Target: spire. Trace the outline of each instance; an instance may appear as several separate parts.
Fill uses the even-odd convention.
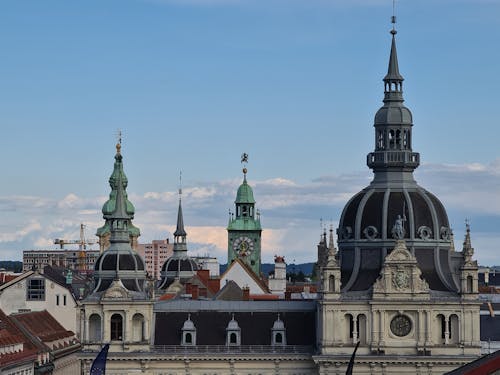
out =
[[[397,32],[395,28],[395,15],[392,18],[393,27],[390,32],[392,35],[392,41],[388,67],[388,71],[386,75],[383,80],[384,81],[385,91],[384,103],[391,102],[403,102],[402,89],[402,83],[404,79],[399,71],[395,36]]]
[[[463,256],[466,262],[470,262],[474,253],[474,250],[471,244],[470,231],[470,224],[468,220],[466,220],[466,231],[465,238],[463,244],[463,251],[462,249]]]
[[[403,103],[403,78],[399,70],[395,36],[397,32],[394,26],[397,18],[393,15],[392,20],[393,27],[391,31],[392,39],[387,73],[383,79],[384,85],[384,104],[377,112],[374,119],[375,135],[375,151],[368,154],[367,164],[375,173],[374,183],[383,183],[398,181],[409,183],[415,183],[412,173],[418,166],[420,162],[420,155],[412,150],[412,113]]]
[[[182,172],[180,172],[179,194],[179,205],[178,210],[177,225],[175,233],[174,231],[174,236],[178,238],[180,236],[186,238],[187,234],[184,228],[183,217],[181,201],[182,193]]]
[[[179,196],[179,205],[178,210],[177,225],[175,233],[174,231],[174,236],[176,237],[180,236],[185,237],[187,236],[187,234],[184,228],[183,217],[181,201],[181,199]]]
[[[329,250],[333,250],[334,248],[333,230],[333,224],[330,225],[329,236],[329,241],[328,248]]]

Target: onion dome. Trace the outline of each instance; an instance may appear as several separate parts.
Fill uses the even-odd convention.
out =
[[[226,329],[228,331],[239,331],[240,329],[240,328],[237,321],[234,318],[234,314],[232,314],[232,318],[229,322]]]
[[[176,230],[174,233],[174,239],[173,254],[163,265],[161,271],[161,276],[162,278],[159,284],[159,289],[167,289],[175,280],[179,280],[183,284],[196,274],[197,268],[196,262],[187,254],[187,245],[186,240],[187,234],[184,227],[181,199],[179,196],[179,204]],[[181,190],[179,192],[181,195]]]
[[[127,185],[126,178],[123,172],[122,163],[122,157],[120,151],[120,144],[118,144],[115,166],[115,170],[110,181],[113,180],[112,189],[113,187],[112,197],[113,203],[105,206],[107,211],[105,217],[109,223],[110,233],[110,247],[99,256],[95,263],[94,270],[94,277],[96,286],[94,292],[101,292],[106,290],[111,284],[115,280],[119,279],[125,288],[131,291],[142,292],[144,288],[144,282],[146,278],[146,273],[143,259],[131,248],[129,234],[134,211],[132,204],[128,201],[125,189]],[[115,173],[117,170],[122,172]]]
[[[109,179],[109,183],[111,190],[108,200],[104,204],[102,208],[103,218],[105,219],[105,223],[102,227],[98,228],[96,234],[98,237],[102,237],[110,233],[110,219],[116,209],[118,190],[121,187],[125,206],[125,211],[130,217],[132,220],[134,217],[135,209],[132,203],[128,199],[126,191],[128,180],[124,172],[121,151],[121,145],[119,142],[116,146],[116,151],[114,167],[113,171]],[[131,224],[128,228],[131,237],[140,237],[140,229]]]
[[[412,150],[412,116],[410,110],[403,105],[403,78],[399,71],[395,38],[396,32],[393,28],[388,72],[384,79],[384,104],[375,116],[375,150],[367,155],[367,165],[374,171],[374,177],[370,185],[350,199],[342,213],[337,232],[343,291],[355,291],[368,290],[379,276],[385,256],[395,247],[396,240],[404,239],[408,248],[416,257],[423,276],[432,290],[458,292],[458,272],[460,265],[460,254],[453,252],[451,231],[446,211],[441,202],[432,194],[418,185],[413,176],[413,171],[419,166],[420,155]]]

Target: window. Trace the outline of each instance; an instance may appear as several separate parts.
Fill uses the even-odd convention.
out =
[[[66,306],[67,302],[67,296],[65,295],[63,295],[63,305]]]
[[[121,315],[119,314],[113,314],[111,317],[111,340],[116,340],[121,341],[122,339],[123,325],[123,319]]]
[[[229,343],[232,344],[237,344],[237,337],[236,332],[235,334],[234,332],[230,334],[230,338]]]
[[[43,279],[30,279],[29,281],[28,279],[27,290],[27,300],[36,301],[40,301],[45,300],[45,280]]]
[[[276,344],[281,344],[283,341],[283,337],[281,333],[276,333],[275,340]]]
[[[56,295],[56,305],[59,306],[60,300],[60,296],[58,295]]]
[[[186,333],[185,336],[185,343],[188,344],[192,344],[192,337],[191,333]]]

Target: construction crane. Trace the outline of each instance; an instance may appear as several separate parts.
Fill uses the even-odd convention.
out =
[[[75,244],[79,246],[78,260],[77,265],[77,270],[85,271],[85,261],[86,257],[85,250],[87,250],[87,245],[92,245],[98,243],[98,241],[85,239],[84,230],[85,226],[82,222],[80,225],[80,239],[76,240],[55,239],[53,244],[59,245],[60,249],[64,249],[64,245],[73,245]]]

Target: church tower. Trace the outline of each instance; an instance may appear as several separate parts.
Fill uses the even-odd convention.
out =
[[[132,224],[134,209],[132,205],[128,200],[126,191],[127,179],[123,171],[121,145],[119,142],[116,147],[115,164],[113,173],[110,179],[112,191],[109,201],[104,205],[103,214],[109,233],[109,247],[105,249],[95,262],[94,271],[94,289],[81,304],[81,321],[82,343],[85,351],[83,364],[85,373],[89,373],[91,362],[104,344],[110,343],[108,358],[113,358],[114,353],[125,352],[132,352],[149,349],[150,330],[153,312],[153,281],[147,279],[144,261],[131,247],[130,239],[131,227],[136,229]]]
[[[261,260],[261,234],[262,230],[260,220],[260,213],[255,210],[255,201],[252,188],[247,182],[247,169],[245,165],[243,169],[244,178],[243,182],[238,189],[235,202],[235,213],[230,213],[229,221],[227,229],[228,233],[228,266],[235,259],[239,259],[249,266],[256,275],[260,276]],[[248,157],[247,153],[242,155],[242,163],[247,163]]]
[[[173,255],[163,264],[161,272],[161,280],[158,287],[164,290],[173,284],[176,280],[178,285],[174,285],[174,288],[182,285],[196,274],[197,266],[195,261],[188,256],[187,251],[187,240],[186,242],[187,233],[184,228],[184,223],[181,198],[182,190],[179,188],[179,203],[176,229],[174,233],[174,240]]]
[[[373,182],[347,202],[340,219],[338,231],[338,254],[330,252],[327,264],[322,270],[322,292],[319,304],[319,342],[320,354],[317,358],[320,373],[344,373],[354,348],[359,344],[356,356],[356,372],[373,374],[396,373],[423,373],[442,374],[473,360],[480,354],[479,321],[479,303],[477,291],[477,265],[472,259],[473,252],[468,231],[462,252],[455,252],[452,241],[452,234],[444,206],[435,196],[418,185],[412,173],[420,164],[420,155],[412,149],[413,120],[411,112],[403,103],[403,78],[399,71],[396,43],[396,31],[393,27],[388,71],[384,78],[384,103],[374,117],[375,150],[367,155],[367,164],[374,172]]]
[[[128,184],[128,180],[123,170],[122,156],[120,152],[121,144],[120,140],[117,145],[117,150],[113,172],[109,179],[109,183],[111,190],[108,200],[104,204],[102,208],[102,212],[105,222],[103,226],[97,229],[96,235],[99,239],[100,249],[101,253],[110,246],[111,227],[112,215],[117,205],[119,182],[120,180],[123,188],[121,194],[124,196],[120,197],[125,201],[126,212],[131,216],[133,220],[135,209],[133,204],[129,201],[125,190]],[[137,250],[137,241],[141,231],[130,222],[128,227],[129,237],[132,249]]]

